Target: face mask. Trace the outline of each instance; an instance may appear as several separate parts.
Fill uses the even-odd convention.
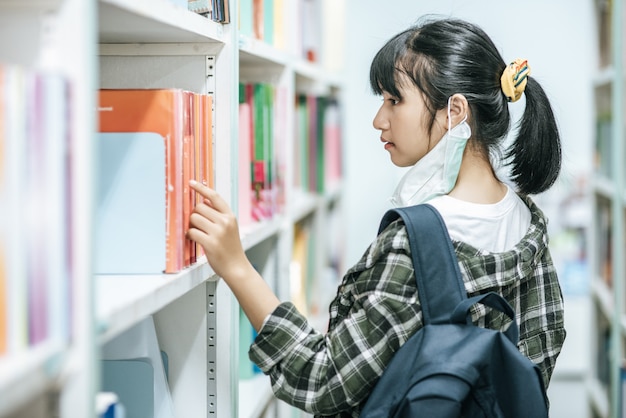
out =
[[[459,172],[463,154],[467,141],[471,135],[471,129],[466,122],[467,116],[456,126],[452,130],[451,123],[451,106],[450,98],[448,102],[447,112],[448,116],[448,130],[436,146],[422,158],[403,176],[390,200],[393,205],[397,207],[411,206],[424,203],[435,197],[448,194],[455,185]]]

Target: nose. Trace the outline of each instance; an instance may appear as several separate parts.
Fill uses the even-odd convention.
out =
[[[381,106],[377,112],[373,120],[373,127],[378,130],[382,130],[381,131],[389,129],[389,122],[387,118],[384,113],[383,106]]]

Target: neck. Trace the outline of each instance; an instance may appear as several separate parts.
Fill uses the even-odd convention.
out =
[[[473,150],[469,143],[464,152],[458,177],[455,186],[449,194],[451,197],[468,202],[482,204],[493,204],[498,202],[504,198],[507,190],[506,186],[496,177],[492,166],[488,159],[478,152]]]

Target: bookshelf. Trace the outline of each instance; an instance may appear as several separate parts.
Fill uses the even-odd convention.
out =
[[[591,239],[593,274],[592,292],[594,301],[593,338],[592,363],[595,367],[587,385],[591,406],[590,417],[609,417],[616,418],[624,415],[624,376],[626,340],[625,267],[623,257],[626,248],[624,238],[624,217],[626,213],[624,160],[625,156],[624,141],[626,137],[626,116],[624,104],[624,90],[626,45],[623,40],[626,21],[626,9],[621,1],[594,0],[596,15],[598,47],[598,69],[594,82],[596,134],[595,143],[594,170],[592,185],[593,235]]]
[[[335,71],[330,71],[323,56],[323,34],[343,29],[322,27],[324,15],[333,2],[310,0],[266,2],[263,36],[240,25],[239,14],[252,13],[253,2],[230,0],[231,23],[223,24],[189,10],[172,0],[24,0],[0,2],[0,63],[34,74],[61,74],[72,94],[57,97],[55,103],[68,111],[67,139],[72,158],[68,164],[68,202],[59,202],[67,220],[69,273],[60,279],[72,290],[65,295],[72,308],[65,318],[54,309],[58,300],[50,301],[50,311],[67,323],[68,331],[12,351],[0,352],[0,418],[45,417],[77,418],[96,417],[95,404],[100,392],[108,388],[111,363],[120,359],[137,360],[130,342],[139,337],[143,345],[156,338],[159,347],[146,346],[140,360],[146,357],[154,376],[154,393],[168,393],[154,402],[155,416],[232,417],[291,417],[296,413],[273,397],[267,377],[260,375],[242,376],[246,358],[240,361],[241,341],[249,336],[240,330],[239,306],[223,282],[213,273],[202,254],[178,271],[166,274],[93,274],[97,254],[96,233],[101,199],[98,195],[99,169],[106,169],[98,152],[100,89],[174,89],[212,97],[210,136],[206,143],[211,147],[210,171],[216,188],[236,211],[241,211],[241,238],[248,255],[282,299],[292,298],[291,282],[295,233],[298,224],[306,224],[312,237],[307,261],[311,279],[321,277],[329,285],[339,268],[341,252],[330,250],[339,241],[341,208],[341,154],[319,154],[333,163],[309,169],[321,171],[321,182],[313,187],[300,182],[295,175],[302,165],[315,163],[299,160],[294,143],[300,121],[295,104],[298,94],[325,104],[318,109],[318,119],[324,123],[327,108],[333,123],[319,125],[317,140],[326,144],[326,137],[333,138],[324,149],[340,152],[342,77]],[[239,85],[245,83],[269,86],[273,100],[268,106],[271,117],[270,160],[251,163],[264,164],[271,210],[261,216],[243,216],[253,194],[240,169],[244,143],[240,143]],[[3,178],[0,200],[4,205],[23,187],[14,174],[25,167],[8,167],[2,160]],[[4,130],[17,98],[3,93],[0,108]],[[7,221],[0,225],[3,246],[21,238]],[[0,285],[12,289],[26,286],[8,270],[3,270]],[[25,250],[19,253],[22,263],[17,268],[28,269],[29,258]],[[315,311],[315,321],[324,327],[324,314]],[[167,383],[156,380],[162,369],[166,374]],[[15,256],[2,248],[4,260]],[[16,205],[10,206],[13,215],[20,215]],[[18,149],[12,155],[26,155]]]

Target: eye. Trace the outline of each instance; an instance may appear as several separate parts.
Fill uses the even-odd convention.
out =
[[[400,100],[394,97],[391,97],[387,99],[387,100],[390,104],[395,106],[396,105],[400,102]]]

